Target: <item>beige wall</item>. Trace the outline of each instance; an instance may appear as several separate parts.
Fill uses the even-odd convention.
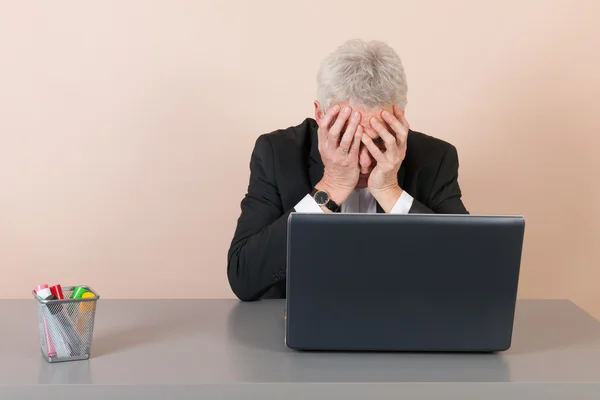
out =
[[[111,1],[89,2],[74,1],[52,2],[5,1],[0,4],[0,297],[29,297],[32,286],[40,282],[89,284],[105,297],[232,297],[226,278],[226,253],[247,183],[249,154],[255,139],[261,133],[295,124],[312,113],[315,71],[321,58],[348,37],[384,39],[395,47],[405,62],[409,83],[408,118],[413,128],[453,142],[459,149],[465,202],[473,213],[522,213],[528,219],[520,297],[568,297],[600,318],[600,250],[596,247],[600,234],[600,117],[600,55],[598,51],[600,2],[594,0],[464,1],[212,1]]]

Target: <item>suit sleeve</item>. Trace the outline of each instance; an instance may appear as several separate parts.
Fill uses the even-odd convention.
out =
[[[269,138],[263,135],[258,138],[251,156],[250,165],[250,177],[247,193],[241,203],[241,213],[238,219],[236,229],[228,253],[227,275],[230,286],[235,295],[242,301],[256,301],[274,285],[285,278],[287,219],[292,210],[284,211],[274,177],[273,158],[273,151]]]
[[[409,213],[425,213],[448,214],[469,214],[461,199],[462,195],[458,180],[458,173],[459,163],[456,149],[453,145],[443,156],[439,167],[431,188],[428,204],[428,206],[414,199]]]

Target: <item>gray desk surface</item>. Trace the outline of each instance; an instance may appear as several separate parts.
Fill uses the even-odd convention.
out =
[[[215,398],[315,398],[336,396],[342,398],[397,398],[401,394],[412,395],[416,398],[434,398],[438,395],[446,399],[505,398],[600,398],[600,323],[571,302],[563,300],[522,300],[518,302],[512,348],[507,352],[496,354],[326,353],[300,353],[286,348],[283,339],[283,300],[271,300],[245,304],[234,300],[99,300],[91,360],[49,364],[40,356],[34,300],[0,300],[1,329],[0,334],[0,398],[34,398],[43,392],[45,400],[70,395],[84,395],[86,399],[104,398],[120,393],[155,398],[193,398],[198,395],[211,395]]]

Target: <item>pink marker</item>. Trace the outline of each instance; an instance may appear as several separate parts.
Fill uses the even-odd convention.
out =
[[[43,285],[39,285],[34,288],[34,290],[36,293],[40,291],[41,290],[45,289],[49,287],[47,284],[41,284]]]
[[[49,330],[48,325],[46,318],[45,316],[43,319],[46,338],[46,342],[47,346],[48,354],[49,357],[56,357],[57,353],[56,354],[56,349]]]
[[[64,358],[69,356],[71,352],[68,345],[58,331],[48,324],[48,319],[52,317],[49,308],[45,307],[43,309],[43,318],[48,354],[49,357],[59,356]],[[46,283],[35,287],[36,295],[43,300],[47,299],[54,296]]]
[[[54,357],[57,355],[55,346],[48,326],[48,322],[46,316],[44,316],[43,319],[46,341],[47,348],[49,357]],[[48,284],[43,284],[35,287],[34,290],[39,297],[44,298],[47,290],[49,290]]]

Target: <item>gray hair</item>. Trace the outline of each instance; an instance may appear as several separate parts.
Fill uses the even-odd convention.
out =
[[[403,65],[399,56],[391,47],[381,41],[373,41],[367,42],[357,39],[348,41],[339,47],[324,59],[317,75],[317,99],[323,108],[327,109],[332,105],[347,100],[352,100],[367,108],[375,108],[395,104],[404,109],[407,102],[407,83]]]

